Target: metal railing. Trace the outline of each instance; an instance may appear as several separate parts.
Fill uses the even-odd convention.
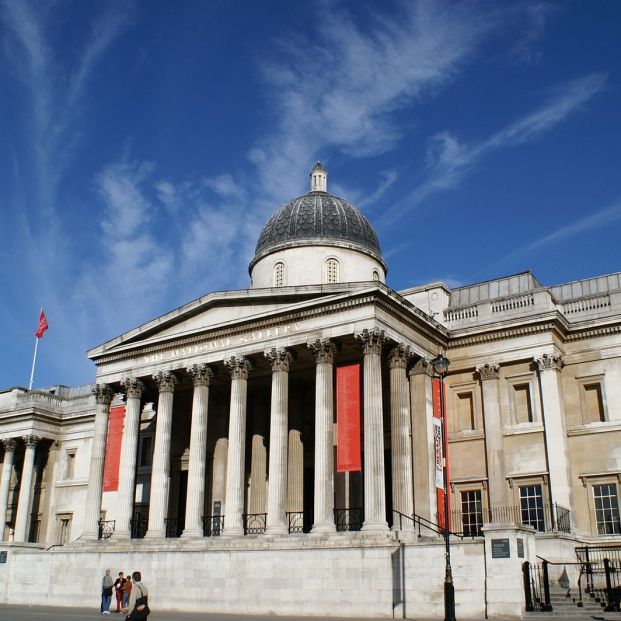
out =
[[[482,536],[482,528],[485,523],[513,523],[531,526],[539,532],[571,532],[571,514],[570,510],[555,503],[554,505],[544,505],[535,509],[525,509],[519,506],[507,506],[485,507],[480,510],[466,513],[458,510],[451,511],[450,527],[453,532],[459,532],[466,536]]]
[[[265,534],[267,513],[257,513],[253,514],[242,514],[245,535],[260,534]]]
[[[203,532],[203,536],[207,537],[220,536],[224,527],[224,515],[212,515],[208,516],[202,516]]]
[[[137,512],[130,521],[130,530],[131,538],[144,538],[146,534],[148,527],[148,515],[143,515]]]
[[[288,532],[291,534],[308,533],[311,529],[313,521],[312,512],[297,511],[297,512],[286,512],[288,523]]]
[[[441,525],[416,514],[409,516],[393,509],[393,527],[397,526],[399,530],[411,527],[416,531],[419,537],[423,536],[423,531],[428,531],[434,534],[443,536],[445,533],[444,529]],[[463,539],[465,535],[463,533],[450,530],[449,535]]]
[[[166,538],[177,538],[181,536],[183,530],[181,521],[177,518],[165,518],[165,534]]]
[[[575,548],[576,556],[581,565],[579,582],[585,581],[584,590],[595,600],[605,603],[605,612],[620,611],[621,593],[621,545],[612,545],[610,546],[587,546]]]
[[[115,529],[115,520],[99,520],[98,525],[98,540],[106,540],[110,538],[113,534]]]
[[[363,508],[359,507],[355,508],[334,508],[334,517],[337,532],[354,531],[360,531],[363,525]]]
[[[552,612],[553,608],[551,603],[549,579],[548,561],[544,559],[541,564],[532,564],[526,560],[522,565],[525,602],[526,611]]]

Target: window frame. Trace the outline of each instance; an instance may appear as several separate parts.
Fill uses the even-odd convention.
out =
[[[339,284],[341,281],[341,267],[339,259],[333,256],[329,256],[331,257],[327,257],[324,263],[324,280],[325,284]],[[336,280],[330,280],[330,267],[332,261],[336,267]]]
[[[138,467],[137,469],[138,473],[149,473],[152,469],[155,433],[154,431],[140,431],[139,438],[137,460]],[[143,464],[144,444],[148,438],[151,442],[149,463],[146,465]]]
[[[448,423],[449,441],[457,435],[457,437],[464,436],[470,436],[477,433],[482,433],[484,429],[482,409],[482,400],[480,386],[476,381],[467,381],[449,385],[450,393],[450,403],[451,409],[448,409],[449,413],[458,411],[459,395],[470,392],[472,394],[473,416],[474,429],[456,429],[456,423],[455,416],[448,415]]]
[[[71,541],[71,533],[73,522],[73,512],[60,512],[56,514],[57,529],[56,530],[57,535],[56,537],[57,545],[65,545]],[[65,536],[64,542],[62,539],[63,527],[63,521],[67,521],[67,528],[65,531],[66,538]]]
[[[610,421],[608,413],[605,385],[605,373],[576,377],[580,398],[580,402],[581,420],[583,425],[600,425]],[[599,385],[602,405],[602,412],[603,420],[590,420],[588,414],[587,400],[585,392],[587,387],[592,385]]]
[[[273,271],[273,275],[272,279],[273,287],[277,288],[286,286],[286,264],[282,261],[278,261],[274,264]],[[280,277],[280,283],[278,282]]]
[[[466,536],[482,536],[481,530],[485,523],[485,517],[487,514],[489,505],[487,479],[479,479],[471,480],[451,481],[450,485],[451,495],[452,518],[450,523],[453,530],[456,531],[460,530],[466,535],[464,526],[464,516],[462,500],[462,493],[478,492],[480,495],[481,505],[480,509],[481,513],[481,522],[478,534],[469,534]],[[457,529],[455,509],[459,508],[460,529]]]
[[[621,472],[612,472],[610,473],[596,473],[579,475],[584,487],[587,495],[587,503],[589,519],[591,530],[593,536],[605,538],[610,537],[618,538],[621,533],[613,534],[599,533],[595,501],[594,487],[601,485],[616,485],[617,501],[621,520]]]
[[[540,406],[538,396],[538,386],[537,379],[534,373],[523,373],[506,377],[509,406],[509,419],[505,423],[510,427],[523,427],[537,425],[541,425],[542,420]],[[528,389],[532,416],[532,421],[522,421],[518,422],[516,412],[515,391],[517,386],[528,385]]]
[[[543,530],[534,529],[537,532],[545,532],[549,530],[552,525],[550,521],[552,517],[550,514],[551,511],[550,502],[549,478],[547,473],[538,474],[533,473],[529,474],[508,476],[507,478],[510,488],[513,492],[513,497],[514,505],[519,515],[520,524],[527,526],[532,526],[522,520],[522,500],[520,491],[522,488],[539,485],[541,488],[542,510],[543,516]]]

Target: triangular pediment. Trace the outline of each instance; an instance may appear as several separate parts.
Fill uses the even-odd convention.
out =
[[[113,353],[160,343],[165,343],[219,329],[260,321],[264,318],[282,314],[287,314],[354,295],[359,295],[361,291],[376,288],[370,283],[348,283],[339,285],[316,285],[312,286],[241,290],[213,293],[198,299],[142,325],[90,350],[87,355],[93,360]]]

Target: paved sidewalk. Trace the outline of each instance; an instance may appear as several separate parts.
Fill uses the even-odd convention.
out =
[[[25,606],[9,605],[0,605],[0,621],[59,621],[92,620],[107,621],[124,620],[125,616],[114,613],[105,616],[89,608]],[[260,616],[196,613],[190,613],[178,611],[155,611],[149,617],[149,621],[355,621],[351,618],[339,618],[275,616]],[[427,621],[423,618],[413,617],[411,621]],[[495,617],[493,621],[508,621],[510,620]],[[379,621],[381,620],[366,619],[363,621]],[[470,619],[467,621],[485,621],[476,619]],[[584,618],[590,620],[590,616]],[[380,621],[387,621],[385,618]]]

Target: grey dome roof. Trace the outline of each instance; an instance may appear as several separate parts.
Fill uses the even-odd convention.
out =
[[[262,230],[256,248],[255,256],[250,265],[250,270],[261,257],[285,248],[309,245],[324,245],[346,247],[361,251],[375,258],[385,267],[377,235],[364,215],[357,209],[343,199],[321,191],[312,191],[288,202],[271,217]]]

